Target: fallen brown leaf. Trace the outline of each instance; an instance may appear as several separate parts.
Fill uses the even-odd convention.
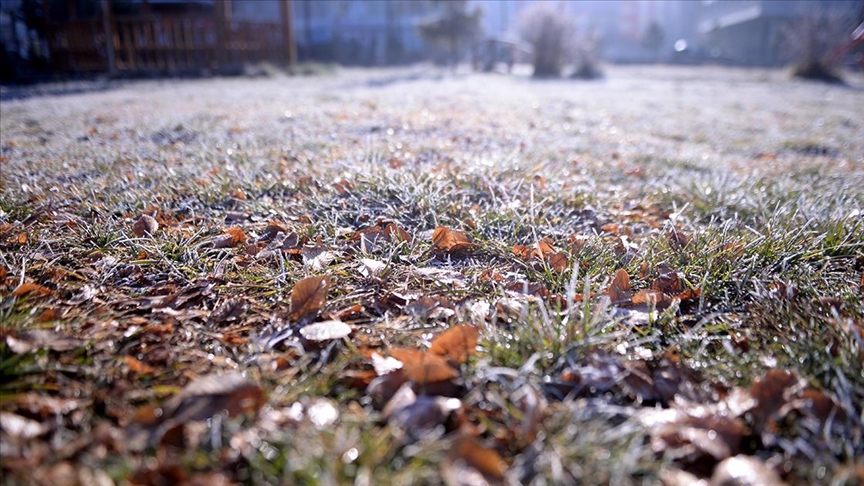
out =
[[[475,469],[481,473],[488,479],[495,481],[502,481],[507,470],[507,464],[494,449],[488,448],[483,446],[472,437],[464,435],[457,439],[452,450],[451,460],[456,461],[464,461],[465,464]]]
[[[450,253],[470,250],[477,246],[472,243],[464,232],[454,230],[442,226],[435,229],[432,236],[432,245],[433,249]]]
[[[212,374],[195,379],[178,393],[166,401],[161,407],[155,408],[151,405],[140,408],[136,414],[136,422],[130,431],[130,437],[136,437],[136,432],[145,431],[146,443],[152,446],[160,442],[169,431],[176,430],[189,422],[206,420],[219,413],[225,412],[229,417],[241,414],[256,414],[264,404],[266,399],[264,390],[259,386],[239,373],[231,373],[224,375]],[[135,444],[135,450],[146,445]]]
[[[216,306],[209,316],[209,322],[213,324],[222,324],[226,322],[239,320],[246,312],[248,307],[246,300],[242,298],[228,298],[220,304]]]
[[[390,355],[403,363],[403,370],[407,378],[418,384],[426,384],[450,380],[457,377],[458,373],[445,359],[440,356],[413,349],[403,348],[397,348],[389,351]]]
[[[129,370],[137,374],[153,374],[156,370],[148,364],[142,362],[131,355],[127,355],[123,358]]]
[[[301,280],[296,283],[292,290],[291,297],[291,311],[288,317],[293,320],[300,320],[316,316],[320,311],[325,302],[331,281],[329,276],[323,274],[322,276],[310,277]]]
[[[618,269],[615,273],[612,282],[606,292],[613,304],[630,303],[632,294],[629,276],[625,269]]]
[[[25,295],[33,294],[39,296],[46,296],[51,294],[53,292],[51,290],[41,285],[34,283],[23,283],[16,288],[11,294],[16,297],[21,297]]]
[[[532,245],[515,245],[512,250],[515,255],[525,260],[528,260],[534,258],[542,259],[556,252],[556,251],[552,246],[552,240],[545,238]]]
[[[156,233],[159,227],[159,225],[155,218],[146,214],[142,214],[133,226],[133,233],[138,237],[143,237],[146,235],[151,235]]]
[[[548,255],[547,260],[550,269],[557,273],[564,273],[569,267],[569,262],[566,256],[563,253],[557,252]]]
[[[661,307],[662,303],[668,305],[669,297],[659,290],[651,289],[643,289],[635,293],[632,298],[632,303],[635,305],[643,304],[655,307]]]
[[[14,335],[5,336],[7,344],[12,351],[18,354],[24,354],[37,349],[49,349],[53,351],[66,351],[79,348],[83,346],[84,342],[63,333],[47,330],[35,329],[37,330],[21,331]]]
[[[429,353],[447,358],[456,363],[462,363],[466,361],[470,355],[474,354],[479,338],[479,331],[477,327],[469,325],[458,325],[437,336],[432,342]]]
[[[800,386],[798,377],[789,371],[778,369],[773,369],[768,371],[763,378],[753,383],[750,388],[750,394],[756,401],[756,405],[751,411],[755,428],[760,431],[766,427],[770,427],[774,423],[776,414],[786,402],[789,396],[789,388]]]

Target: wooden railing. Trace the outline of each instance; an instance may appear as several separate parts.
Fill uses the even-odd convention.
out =
[[[285,64],[287,44],[284,39],[285,29],[278,23],[238,21],[224,21],[214,16],[179,16],[117,17],[106,23],[103,19],[52,23],[49,27],[48,41],[55,69],[63,71],[111,71],[132,73],[193,71],[207,69],[229,69],[239,67],[247,63],[266,62]],[[110,45],[105,31],[110,28]],[[114,67],[110,65],[113,56]]]
[[[69,72],[107,71],[109,67],[107,61],[106,50],[106,39],[102,23],[97,19],[92,20],[79,20],[51,25],[48,31],[47,39],[49,46],[52,64],[55,70]]]

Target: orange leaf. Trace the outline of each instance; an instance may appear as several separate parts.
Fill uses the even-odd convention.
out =
[[[552,241],[548,238],[544,238],[533,245],[515,245],[513,248],[513,253],[523,259],[528,260],[534,258],[544,258],[556,254],[556,250],[551,245]]]
[[[137,374],[153,374],[156,370],[151,366],[147,364],[142,362],[134,357],[130,355],[126,355],[124,359],[126,364],[131,371]]]
[[[682,292],[674,296],[674,299],[681,300],[694,300],[699,298],[701,294],[700,288],[693,289],[689,289]]]
[[[507,464],[494,449],[487,448],[478,443],[475,439],[469,436],[463,436],[456,442],[453,452],[453,457],[464,461],[469,466],[475,469],[488,478],[497,482],[504,479],[504,475],[507,469]]]
[[[586,296],[582,293],[574,293],[573,300],[575,302],[583,302],[586,298]],[[594,298],[595,294],[594,292],[590,292],[587,297],[587,298]]]
[[[495,270],[491,269],[486,269],[480,274],[479,279],[485,282],[502,282],[505,280],[503,276]]]
[[[323,276],[311,277],[303,279],[297,282],[292,290],[291,297],[291,311],[289,318],[295,320],[299,320],[317,315],[326,300],[327,294],[330,284],[330,277],[324,274]]]
[[[601,230],[608,233],[615,234],[617,235],[619,232],[619,225],[615,223],[608,223],[601,226]]]
[[[38,320],[43,323],[52,321],[57,320],[59,316],[58,311],[54,308],[49,307],[42,311],[39,316]]]
[[[232,236],[232,246],[241,243],[245,243],[247,239],[246,234],[238,227],[231,227],[224,232]]]
[[[388,242],[393,240],[410,242],[414,239],[409,233],[394,223],[382,221],[373,226],[359,230],[352,234],[352,240],[359,241],[365,240],[374,244],[378,238]]]
[[[397,348],[390,351],[390,355],[403,363],[403,370],[408,378],[418,384],[425,384],[446,381],[454,378],[459,375],[456,370],[442,357],[434,354],[429,354],[419,350],[404,348]]]
[[[533,258],[536,254],[537,250],[534,246],[524,245],[513,245],[512,251],[516,256],[522,259],[527,260]]]
[[[632,294],[629,276],[625,269],[618,269],[615,273],[613,280],[606,292],[609,296],[613,304],[625,302],[630,302]]]
[[[17,237],[17,244],[22,245],[26,244],[28,240],[28,236],[26,232],[21,232]]]
[[[542,282],[535,282],[517,281],[508,285],[505,289],[515,292],[544,298],[549,296],[548,288]]]
[[[554,272],[559,273],[564,273],[569,266],[568,258],[562,253],[556,253],[551,254],[547,257],[548,265]]]
[[[647,276],[650,270],[650,265],[646,262],[642,262],[640,265],[639,274],[639,278],[644,280]]]
[[[644,289],[637,292],[632,298],[632,303],[635,305],[645,304],[657,307],[662,304],[669,302],[669,298],[663,292],[653,289]]]
[[[343,196],[352,192],[354,188],[350,181],[344,180],[346,179],[341,179],[333,184],[333,186],[336,190],[339,195]]]
[[[432,240],[433,249],[449,252],[455,252],[469,250],[477,246],[470,242],[470,241],[465,233],[442,226],[435,229],[433,233]]]
[[[458,325],[437,336],[431,343],[430,353],[448,358],[457,363],[462,363],[466,361],[469,356],[475,352],[479,337],[479,331],[477,327],[469,325]]]
[[[35,294],[39,296],[43,296],[51,294],[53,292],[51,290],[45,287],[38,284],[32,283],[23,283],[16,288],[12,293],[13,296],[18,297],[30,294]]]

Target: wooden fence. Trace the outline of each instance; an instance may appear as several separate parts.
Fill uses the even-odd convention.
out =
[[[205,70],[235,69],[248,63],[269,62],[284,66],[297,57],[291,50],[291,25],[284,22],[259,22],[226,20],[216,15],[199,15],[170,15],[103,18],[49,23],[47,39],[53,67],[56,71],[75,72],[148,73],[161,72],[192,72]]]

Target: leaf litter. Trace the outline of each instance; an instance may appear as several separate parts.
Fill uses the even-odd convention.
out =
[[[788,153],[765,159],[761,172],[739,165],[737,154],[715,148],[745,143],[719,132],[710,147],[690,139],[630,146],[588,132],[586,150],[564,145],[563,121],[584,116],[569,94],[539,110],[526,110],[521,95],[510,97],[495,119],[439,99],[395,104],[366,92],[363,102],[318,100],[322,117],[293,108],[290,122],[271,123],[220,109],[163,132],[195,134],[169,143],[138,136],[148,156],[120,157],[104,170],[92,170],[99,157],[73,157],[59,145],[29,147],[45,165],[30,164],[28,152],[4,139],[4,163],[15,183],[5,190],[0,221],[2,441],[4,478],[55,483],[72,476],[80,483],[301,483],[314,481],[448,484],[669,482],[674,484],[809,483],[856,477],[855,458],[861,456],[861,230],[848,215],[856,199],[848,190],[861,175],[842,156],[835,161],[845,177],[818,178],[830,169]],[[598,108],[586,127],[625,123],[638,130],[639,117]],[[137,137],[110,122],[88,123],[78,131],[95,140],[116,128],[120,141]],[[27,141],[27,132],[4,119],[4,135]],[[358,128],[352,119],[372,119],[394,129]],[[481,147],[491,160],[466,164]],[[694,162],[707,150],[712,167]],[[824,202],[797,197],[816,191]]]

